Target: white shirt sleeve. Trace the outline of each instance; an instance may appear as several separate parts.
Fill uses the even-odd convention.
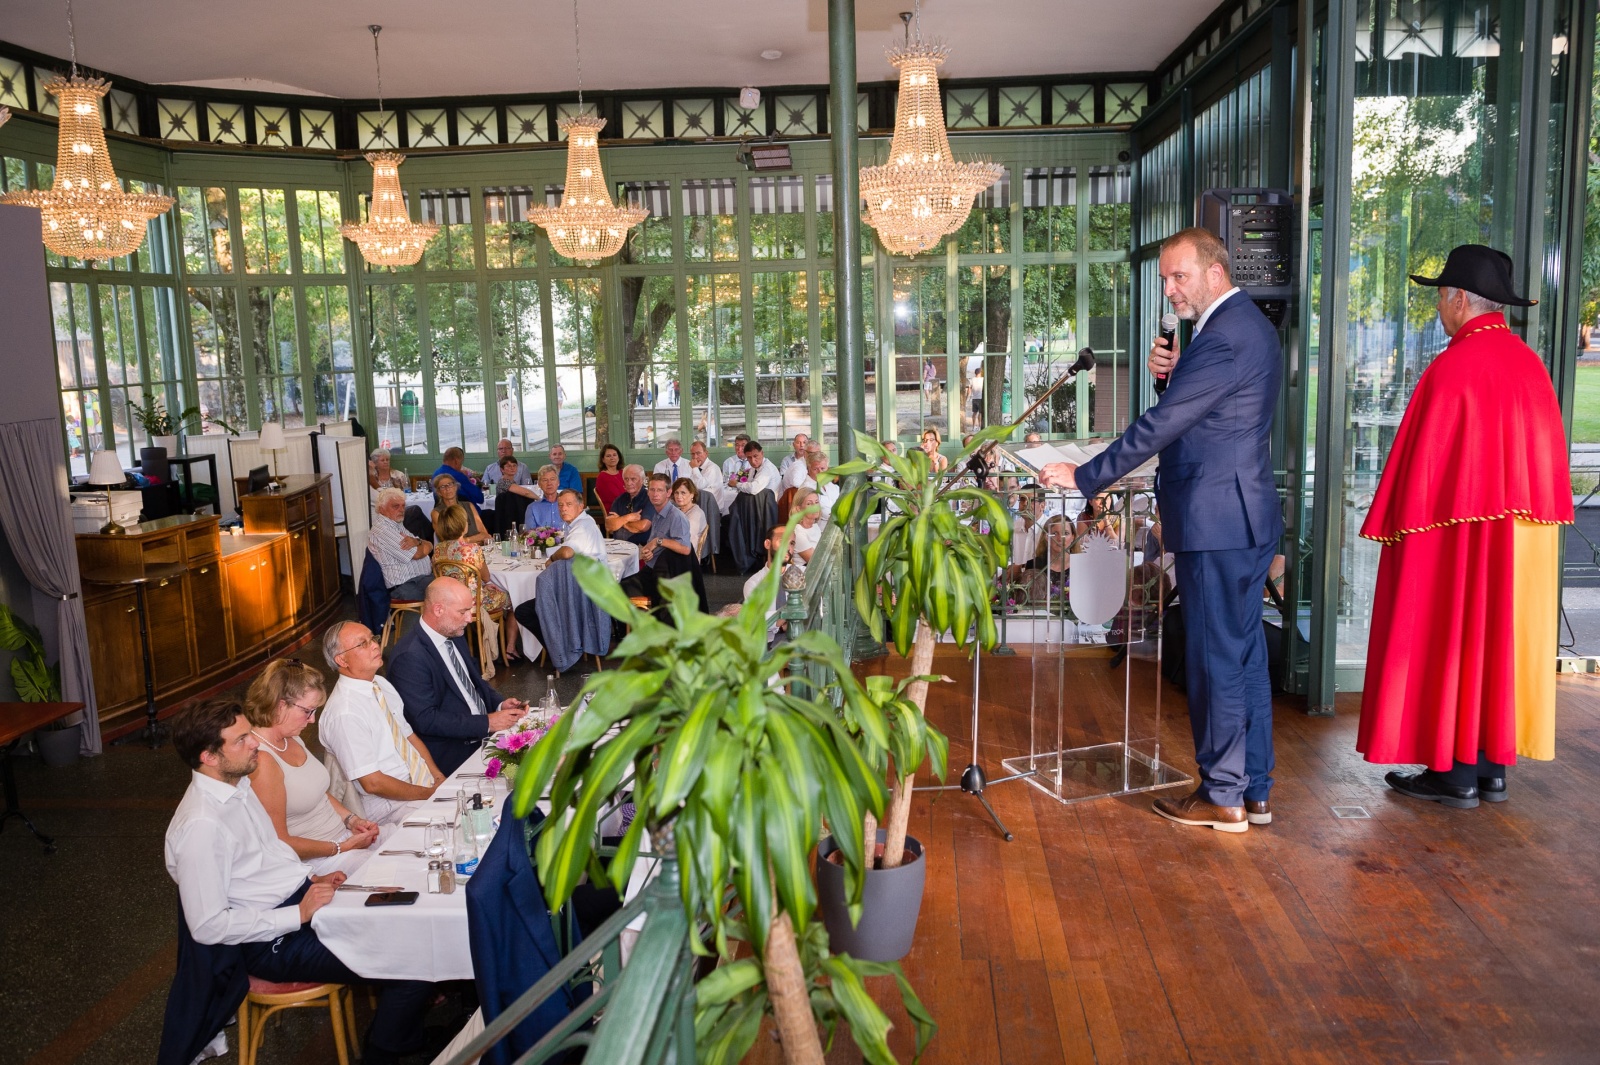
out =
[[[301,925],[298,907],[257,909],[229,902],[228,886],[232,878],[235,842],[219,821],[196,817],[179,828],[166,842],[171,860],[169,868],[177,883],[185,919],[196,942],[207,944],[237,944],[270,940],[296,931]]]

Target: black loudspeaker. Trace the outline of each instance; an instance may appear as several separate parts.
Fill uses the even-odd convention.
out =
[[[1217,235],[1228,248],[1233,283],[1253,299],[1275,326],[1283,324],[1294,295],[1292,268],[1295,231],[1295,208],[1289,191],[1260,188],[1227,188],[1206,190],[1201,197],[1201,225]]]

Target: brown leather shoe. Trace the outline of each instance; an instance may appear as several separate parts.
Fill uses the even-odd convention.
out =
[[[1154,803],[1154,811],[1160,816],[1181,824],[1197,827],[1211,827],[1219,831],[1234,833],[1242,833],[1248,830],[1245,806],[1224,807],[1215,805],[1200,797],[1197,791],[1181,799],[1157,798]]]
[[[1270,807],[1270,801],[1265,800],[1259,801],[1246,800],[1245,805],[1246,817],[1249,824],[1256,825],[1266,825],[1272,823],[1272,815]]]

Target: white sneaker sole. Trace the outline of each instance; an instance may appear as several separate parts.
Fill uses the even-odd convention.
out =
[[[1218,831],[1236,834],[1245,833],[1249,826],[1248,822],[1223,822],[1212,820],[1193,820],[1176,817],[1169,814],[1158,808],[1153,808],[1154,812],[1172,822],[1191,827],[1209,827]]]

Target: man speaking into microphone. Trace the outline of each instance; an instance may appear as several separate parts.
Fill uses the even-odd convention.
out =
[[[1188,704],[1201,783],[1183,799],[1157,798],[1153,808],[1163,817],[1182,824],[1238,833],[1271,821],[1270,796],[1273,763],[1271,690],[1261,612],[1262,591],[1284,528],[1270,460],[1270,433],[1281,381],[1281,354],[1278,333],[1252,301],[1231,283],[1226,246],[1208,230],[1190,227],[1169,237],[1161,246],[1159,264],[1165,295],[1179,318],[1194,322],[1193,336],[1181,358],[1159,335],[1150,348],[1149,370],[1168,381],[1162,397],[1101,454],[1079,467],[1066,463],[1049,464],[1041,470],[1045,483],[1074,488],[1089,499],[1159,452],[1156,492],[1166,547],[1175,553],[1177,587],[1184,610]]]

